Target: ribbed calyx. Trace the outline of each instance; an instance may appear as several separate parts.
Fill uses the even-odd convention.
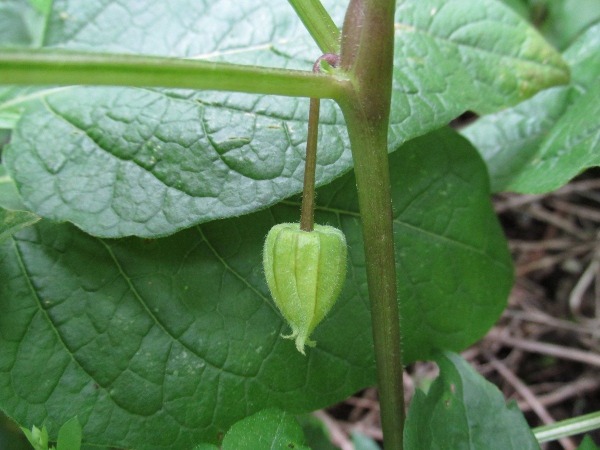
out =
[[[275,303],[292,329],[292,333],[284,338],[295,339],[296,348],[303,354],[305,345],[314,346],[315,342],[309,340],[310,334],[332,308],[343,286],[346,273],[347,245],[343,232],[331,226],[314,225],[314,230],[309,232],[300,230],[299,224],[283,223],[274,226],[267,235],[263,255],[263,262],[267,283]]]

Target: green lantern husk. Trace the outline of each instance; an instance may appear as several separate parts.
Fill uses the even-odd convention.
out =
[[[266,238],[263,255],[263,264],[267,282],[275,303],[292,329],[292,333],[284,338],[295,339],[296,348],[303,354],[305,345],[314,346],[315,342],[309,340],[310,334],[332,308],[343,286],[346,273],[347,245],[343,232],[331,226],[314,225],[314,231],[304,231],[300,229],[299,224],[285,223],[276,225],[271,229]]]

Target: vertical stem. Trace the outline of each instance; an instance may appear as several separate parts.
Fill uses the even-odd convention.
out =
[[[340,61],[340,68],[346,71],[353,81],[353,92],[340,102],[349,131],[361,214],[372,322],[378,377],[378,384],[385,449],[403,450],[404,409],[403,368],[401,356],[400,328],[397,292],[392,210],[387,147],[387,137],[392,87],[395,0],[350,0],[342,34]]]
[[[304,179],[301,213],[300,229],[304,231],[312,231],[314,224],[315,179],[317,154],[318,132],[318,126],[320,107],[320,99],[316,98],[310,98],[309,116],[308,123],[308,132],[306,153]]]
[[[352,145],[365,251],[367,277],[378,379],[378,386],[384,444],[385,449],[402,450],[403,446],[404,410],[404,395],[400,329],[393,233],[393,222],[389,173],[386,144],[386,136],[364,128],[364,119],[344,108]]]

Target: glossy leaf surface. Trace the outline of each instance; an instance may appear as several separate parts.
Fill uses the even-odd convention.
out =
[[[108,237],[134,235],[150,237],[167,235],[202,222],[248,213],[275,203],[301,190],[308,100],[239,94],[149,89],[74,87],[65,90],[41,92],[36,100],[24,99],[29,108],[19,123],[4,159],[29,207],[41,216],[61,221],[68,220],[93,235]],[[396,18],[397,41],[389,149],[394,151],[401,143],[443,126],[467,109],[487,113],[512,105],[545,87],[566,82],[568,74],[561,58],[522,18],[497,1],[483,0],[473,9],[471,0],[406,0],[398,3]],[[310,69],[319,51],[287,2],[177,0],[168,3],[152,0],[123,3],[116,0],[56,0],[43,38],[46,46],[72,49],[216,59],[245,64]],[[322,104],[317,182],[321,185],[345,173],[352,165],[346,130],[340,110],[329,101]],[[337,23],[341,23],[346,1],[325,1],[325,5]]]
[[[132,238],[116,240],[94,238],[67,224],[53,224],[46,220],[15,235],[0,250],[0,348],[0,406],[24,425],[46,423],[53,437],[58,427],[77,414],[87,443],[128,447],[177,450],[205,442],[213,442],[235,422],[262,409],[276,406],[297,414],[333,404],[376,382],[360,221],[353,177],[350,173],[318,191],[316,221],[343,229],[349,246],[348,271],[340,299],[312,336],[320,344],[301,356],[290,341],[279,338],[288,328],[270,299],[261,265],[261,252],[265,236],[273,224],[298,220],[299,203],[295,198],[253,215],[208,223],[155,241]],[[505,305],[513,276],[509,253],[489,200],[485,167],[475,150],[462,138],[448,129],[417,139],[391,156],[401,308],[404,313],[403,329],[405,362],[429,357],[434,346],[460,350],[480,338],[495,321]]]

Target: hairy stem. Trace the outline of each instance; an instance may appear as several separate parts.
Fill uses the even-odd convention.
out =
[[[187,59],[174,58],[58,51],[21,49],[9,50],[0,50],[0,84],[55,85],[109,85],[151,87],[165,87],[233,91],[264,94],[321,98],[340,98],[346,81],[339,76],[325,76],[307,71],[280,69]]]
[[[337,27],[319,0],[288,0],[323,53],[339,53],[340,41],[340,33]]]
[[[310,102],[308,122],[308,131],[306,153],[304,179],[301,212],[300,229],[304,231],[312,231],[314,227],[315,187],[318,137],[318,129],[320,109],[320,99],[311,97]],[[326,53],[318,58],[313,66],[313,72],[320,73],[321,69],[321,62],[325,61],[332,67],[337,67],[339,60],[338,54]]]
[[[365,250],[367,275],[378,376],[378,384],[385,449],[403,450],[404,409],[403,370],[401,357],[400,326],[397,293],[390,180],[389,176],[387,142],[392,83],[394,32],[394,0],[351,0],[344,24],[340,60],[340,67],[347,72],[353,84],[352,94],[340,101],[349,130],[357,184]]]
[[[357,185],[365,252],[368,288],[371,307],[371,314],[378,378],[379,397],[385,448],[402,450],[404,417],[403,366],[402,364],[394,247],[391,193],[385,137],[375,130],[363,128],[363,119],[359,114],[353,115],[348,106],[343,109],[350,133]]]
[[[318,132],[318,126],[320,107],[320,100],[315,98],[310,98],[310,104],[308,126],[308,133],[306,153],[304,179],[301,213],[300,229],[304,231],[312,231],[314,227],[314,213],[315,191],[315,178],[317,154]]]

